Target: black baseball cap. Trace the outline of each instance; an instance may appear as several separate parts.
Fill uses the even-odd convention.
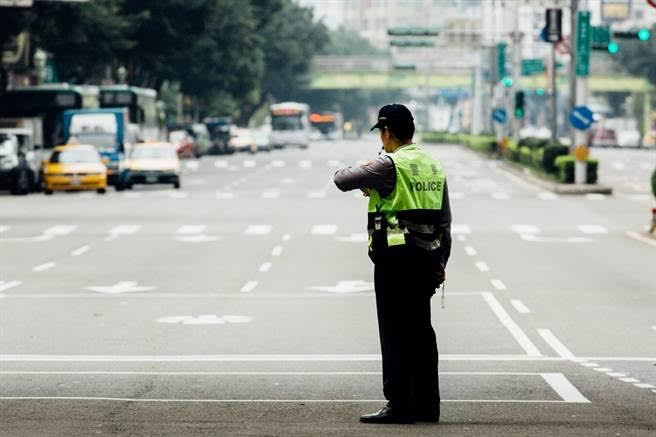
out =
[[[388,127],[393,132],[399,130],[404,131],[408,126],[412,126],[414,132],[414,125],[413,121],[414,119],[409,109],[405,106],[401,104],[390,104],[384,106],[379,110],[377,122],[371,129],[371,131],[377,128]]]

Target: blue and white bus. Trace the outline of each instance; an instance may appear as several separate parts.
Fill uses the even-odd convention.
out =
[[[157,101],[157,92],[152,89],[142,88],[125,85],[109,85],[100,87],[100,106],[103,108],[117,108],[124,107],[128,108],[129,115],[130,129],[136,131],[135,133],[141,140],[159,140],[162,136],[162,128],[159,115]]]

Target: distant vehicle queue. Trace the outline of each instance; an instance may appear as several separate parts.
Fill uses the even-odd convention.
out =
[[[57,84],[12,89],[0,94],[0,189],[9,189],[12,195],[43,191],[47,194],[64,190],[95,190],[103,194],[109,185],[117,190],[130,189],[137,184],[166,183],[181,188],[180,159],[245,151],[253,153],[291,146],[307,148],[311,140],[334,140],[343,138],[343,120],[341,114],[333,112],[311,113],[307,103],[287,102],[270,105],[266,126],[256,129],[237,127],[230,117],[207,117],[200,123],[175,123],[164,125],[165,117],[158,102],[156,90],[121,85],[101,86]]]

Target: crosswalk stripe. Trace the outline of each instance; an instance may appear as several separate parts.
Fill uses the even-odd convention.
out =
[[[214,166],[217,168],[227,168],[228,166],[228,162],[223,160],[217,160],[214,162]]]
[[[137,232],[141,229],[141,225],[119,225],[109,230],[109,234],[117,236],[120,235],[129,235],[133,234]]]
[[[314,225],[311,230],[312,235],[332,235],[336,233],[337,231],[337,227],[336,225],[328,224],[322,224],[318,225]]]
[[[471,228],[467,225],[457,224],[453,224],[451,228],[451,233],[455,235],[458,235],[471,234],[472,232]]]
[[[538,234],[542,231],[536,226],[532,225],[525,225],[519,224],[517,225],[513,225],[512,228],[513,231],[519,234]]]
[[[280,168],[285,166],[286,164],[284,161],[280,160],[273,160],[271,163],[271,167]]]
[[[306,160],[302,160],[299,162],[299,166],[302,168],[303,168],[307,169],[312,167],[312,161]]]
[[[256,166],[257,165],[256,161],[251,160],[247,160],[243,162],[243,166],[247,168],[252,168]]]
[[[279,198],[281,194],[280,191],[273,189],[269,190],[267,190],[262,193],[261,197],[263,198],[272,199]]]
[[[7,281],[9,282],[0,281],[0,292],[2,292],[20,285],[22,283],[19,281]]]
[[[8,231],[10,228],[10,226],[8,226],[2,225],[4,226],[0,226],[0,233],[2,233]]]

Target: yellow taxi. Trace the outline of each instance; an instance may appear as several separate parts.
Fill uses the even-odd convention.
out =
[[[174,188],[178,189],[181,185],[180,176],[181,170],[181,166],[176,149],[172,144],[164,142],[153,142],[149,143],[142,143],[136,144],[130,154],[127,166],[126,186],[131,189],[134,184],[173,184]]]
[[[107,169],[95,147],[90,145],[61,145],[55,147],[48,160],[44,162],[43,170],[44,174],[44,184],[45,194],[51,195],[54,191],[75,190],[94,190],[102,194],[106,192],[107,180]]]

